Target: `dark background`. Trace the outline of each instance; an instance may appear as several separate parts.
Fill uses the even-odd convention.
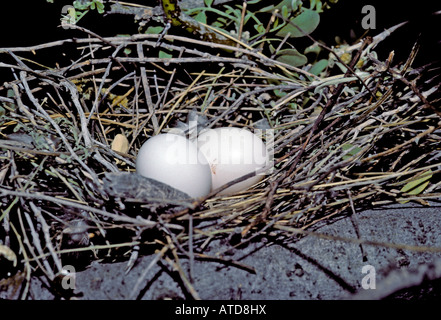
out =
[[[406,58],[412,46],[420,35],[422,46],[422,52],[418,58],[423,62],[433,61],[441,56],[440,34],[441,28],[441,14],[433,15],[433,12],[441,10],[441,1],[423,1],[405,2],[398,0],[376,0],[366,1],[340,0],[332,9],[321,15],[321,22],[317,30],[313,34],[316,39],[323,40],[329,46],[335,44],[334,37],[338,36],[349,41],[351,29],[358,36],[363,35],[364,31],[361,27],[361,21],[363,17],[361,10],[364,5],[369,4],[376,8],[377,25],[375,30],[371,30],[368,34],[374,36],[385,29],[407,20],[411,22],[396,32],[376,49],[385,56],[379,57],[384,59],[391,50],[395,49],[396,58],[401,59]],[[0,39],[0,47],[28,46],[75,36],[85,36],[77,31],[65,30],[59,27],[60,23],[61,8],[65,5],[71,5],[73,1],[55,0],[53,5],[44,0],[24,1],[23,0],[2,2],[2,10],[3,16],[0,20],[0,25],[2,32]],[[94,12],[89,12],[79,24],[103,36],[111,36],[119,33],[124,34],[137,32],[137,27],[131,16],[111,15],[104,17]],[[149,6],[157,5],[157,0],[132,0],[128,2],[145,4]]]

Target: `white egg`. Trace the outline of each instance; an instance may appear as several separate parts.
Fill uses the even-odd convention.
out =
[[[211,189],[211,173],[210,166],[202,153],[198,150],[197,145],[180,135],[167,133],[154,136],[145,142],[140,149],[136,161],[136,169],[138,174],[167,184],[186,193],[192,197],[201,197],[207,195]]]
[[[246,129],[226,127],[204,130],[198,137],[197,142],[199,150],[203,152],[211,167],[212,179],[212,190],[216,189],[227,183],[245,175],[263,168],[269,164],[269,154],[264,142],[256,135]],[[239,191],[245,190],[262,179],[264,174],[259,172],[257,175],[233,185],[225,189],[218,194],[223,195],[229,195]]]

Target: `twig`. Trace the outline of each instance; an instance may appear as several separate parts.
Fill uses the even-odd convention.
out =
[[[194,264],[194,257],[193,238],[193,216],[191,213],[188,220],[189,228],[188,234],[189,234],[188,246],[189,256],[189,279],[192,284],[194,280],[193,276]]]
[[[150,91],[150,87],[146,73],[146,70],[144,66],[142,66],[140,72],[141,70],[141,76],[145,97],[146,97],[147,107],[150,113],[149,118],[151,118],[154,132],[158,132],[159,131],[158,126],[158,120],[156,116],[154,106],[151,98]],[[141,60],[145,59],[144,54],[143,48],[141,44],[137,44],[137,48],[138,56]]]
[[[169,248],[168,246],[164,246],[160,251],[156,251],[156,255],[146,268],[145,268],[141,274],[138,278],[128,298],[132,300],[136,298],[139,293],[139,288],[140,286],[144,281],[148,273],[158,262],[163,256]]]
[[[352,198],[351,193],[349,189],[347,189],[347,193],[350,204],[351,209],[352,213],[350,215],[350,219],[354,228],[356,235],[357,239],[361,239],[358,224],[359,226],[357,215]],[[361,243],[360,242],[359,246],[362,256],[363,263],[367,261],[367,257],[365,252]]]
[[[48,249],[54,261],[56,268],[57,266],[58,272],[56,273],[61,272],[62,268],[63,269],[61,261],[57,255],[56,255],[51,239],[49,232],[49,227],[41,213],[41,210],[35,206],[35,204],[31,201],[29,204],[35,216],[39,222],[42,226],[42,230],[45,240],[47,249]],[[51,276],[55,276],[54,274]],[[53,280],[53,278],[50,279]]]

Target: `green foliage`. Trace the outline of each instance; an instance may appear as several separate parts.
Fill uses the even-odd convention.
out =
[[[102,1],[100,0],[96,0],[82,1],[78,0],[73,2],[73,5],[75,9],[82,11],[94,10],[96,9],[100,14],[104,13],[104,5]]]
[[[197,21],[213,26],[225,34],[229,34],[236,37],[242,31],[240,42],[244,42],[253,47],[267,49],[276,60],[297,67],[303,66],[308,63],[307,52],[302,53],[290,39],[300,38],[311,34],[318,26],[320,22],[320,14],[333,3],[338,1],[327,1],[313,0],[309,1],[295,0],[283,0],[278,3],[264,6],[264,1],[247,1],[247,9],[242,18],[243,4],[230,5],[226,4],[221,8],[211,6],[213,1],[204,1],[206,6],[184,10],[187,14]],[[313,72],[321,73],[327,65],[322,61],[316,65]],[[290,38],[283,47],[279,48],[279,43],[286,37]]]
[[[162,31],[163,33],[164,27],[162,26],[149,26],[147,29],[146,33],[149,34],[160,34]]]
[[[433,175],[433,173],[431,169],[430,169],[426,171],[425,172],[416,174],[414,177],[410,178],[406,184],[402,187],[400,191],[410,196],[418,195],[418,194],[422,193],[429,184],[431,179]],[[399,202],[402,203],[406,203],[410,200],[403,200]]]
[[[328,67],[328,60],[324,59],[322,59],[316,62],[315,62],[309,71],[309,73],[313,74],[318,76],[322,72]]]
[[[308,60],[306,56],[300,53],[295,49],[283,49],[278,52],[277,55],[276,59],[281,62],[291,65],[296,67],[301,66],[306,64]]]
[[[197,36],[208,41],[223,43],[234,44],[222,35],[226,34],[234,37],[250,46],[269,54],[276,60],[297,67],[311,63],[311,74],[319,74],[332,65],[323,61],[314,61],[318,56],[320,48],[300,48],[296,43],[296,39],[309,35],[316,30],[320,22],[320,14],[339,0],[280,0],[268,6],[268,2],[259,0],[247,1],[247,7],[243,13],[243,2],[228,2],[215,6],[213,0],[203,0],[203,6],[193,8],[190,1],[184,3],[174,0],[160,0],[157,12],[165,12],[166,16],[174,27],[180,27]],[[96,10],[99,14],[108,13],[113,9],[105,6],[103,0],[75,0],[62,21],[75,24],[86,14],[92,10]],[[150,34],[162,34],[166,22],[161,14],[155,13],[142,22],[138,12],[133,20],[138,22],[143,32]],[[138,6],[131,7],[129,1],[118,8],[125,11],[131,15]],[[209,30],[205,25],[218,29],[219,33]],[[161,52],[161,57],[169,57],[168,53]],[[153,26],[150,21],[160,22]],[[315,53],[311,57],[307,56],[308,53]],[[53,0],[46,0],[52,4]]]
[[[316,29],[318,25],[320,20],[320,16],[317,12],[310,9],[304,9],[299,15],[293,18],[280,30],[275,35],[281,37],[289,36],[294,38],[298,37],[302,37],[311,33]]]
[[[358,154],[362,151],[362,148],[353,145],[349,143],[345,143],[347,144],[342,145],[342,150],[347,152],[342,158],[343,160],[347,160],[350,159]]]
[[[61,20],[62,22],[70,24],[75,24],[79,22],[90,10],[96,10],[100,14],[105,13],[105,8],[104,3],[100,0],[77,0],[72,2],[72,6],[67,8],[67,15],[62,15]],[[54,3],[54,0],[47,0],[48,3]]]

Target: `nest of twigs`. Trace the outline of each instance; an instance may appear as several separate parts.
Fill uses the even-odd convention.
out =
[[[354,57],[346,64],[331,51],[329,59],[347,69],[346,73],[335,67],[318,76],[263,56],[240,43],[233,47],[176,36],[140,35],[129,37],[101,38],[90,34],[80,39],[71,39],[28,48],[13,48],[3,52],[0,67],[11,70],[15,80],[3,84],[0,89],[1,114],[0,161],[0,235],[1,263],[6,267],[0,277],[14,276],[22,298],[27,296],[27,285],[32,274],[40,274],[53,285],[67,264],[79,269],[96,259],[129,260],[129,267],[139,254],[153,253],[177,269],[189,292],[197,297],[179,261],[182,257],[193,259],[213,259],[218,262],[229,263],[222,255],[208,256],[203,252],[211,240],[228,238],[232,247],[260,237],[276,237],[281,241],[295,241],[295,236],[319,222],[374,204],[413,201],[425,203],[428,198],[439,197],[440,185],[439,173],[441,144],[439,99],[436,95],[439,85],[439,71],[431,65],[414,68],[412,64],[417,48],[410,53],[408,61],[396,64],[391,57],[380,62],[372,50],[375,43],[367,41],[345,49]],[[191,110],[208,118],[208,127],[233,126],[259,130],[273,152],[273,166],[264,179],[248,190],[230,197],[212,194],[185,207],[167,203],[159,207],[141,199],[126,200],[109,194],[103,186],[103,176],[110,172],[133,172],[137,151],[149,137],[185,121]],[[129,150],[123,153],[111,148],[116,134],[124,134],[129,140]],[[66,52],[68,58],[54,67],[44,65],[37,59]],[[160,50],[175,53],[171,58],[157,58]]]

